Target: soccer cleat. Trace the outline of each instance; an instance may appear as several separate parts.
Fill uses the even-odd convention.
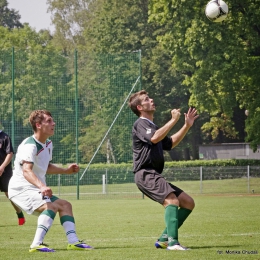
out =
[[[166,249],[168,246],[168,241],[161,241],[157,240],[155,243],[155,247],[158,249]]]
[[[89,245],[88,245],[82,241],[79,241],[73,244],[68,244],[67,249],[68,250],[90,250],[94,248],[92,247]]]
[[[25,222],[25,218],[24,217],[22,218],[18,218],[18,225],[23,225]]]
[[[168,250],[188,250],[188,248],[184,247],[179,244],[176,244],[172,246],[168,246],[167,249]]]
[[[55,250],[51,249],[46,246],[42,244],[38,246],[36,246],[34,247],[29,249],[29,252],[55,252]]]

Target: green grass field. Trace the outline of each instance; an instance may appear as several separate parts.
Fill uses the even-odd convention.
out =
[[[0,227],[0,259],[93,259],[97,260],[148,259],[189,259],[193,260],[210,259],[260,259],[260,226],[259,222],[260,208],[260,196],[256,195],[227,195],[215,196],[195,195],[196,208],[179,231],[179,240],[185,246],[192,249],[188,251],[171,251],[155,249],[154,243],[164,228],[164,210],[162,206],[148,199],[110,200],[72,200],[78,236],[94,247],[94,250],[85,252],[77,251],[66,251],[67,241],[63,230],[59,223],[59,217],[55,219],[54,224],[46,236],[45,242],[58,251],[54,253],[29,253],[28,249],[35,232],[37,217],[26,215],[27,223],[23,226],[18,226],[16,216],[13,209],[8,201],[0,201],[0,214],[1,218]],[[256,254],[245,254],[251,251]]]
[[[255,194],[260,195],[260,178],[250,178],[249,183],[247,178],[239,178],[235,179],[215,180],[205,180],[201,183],[200,181],[177,181],[172,183],[181,188],[190,194],[203,194],[207,195],[220,194],[251,194],[253,189]],[[80,199],[119,199],[134,199],[132,198],[141,199],[143,197],[141,193],[138,189],[135,183],[127,183],[123,184],[108,184],[106,188],[107,188],[107,194],[102,194],[103,185],[80,185],[79,190],[80,195]],[[77,198],[77,186],[54,186],[50,185],[55,195],[71,200]],[[0,200],[1,202],[1,193],[0,195]],[[4,197],[3,193],[2,197]]]

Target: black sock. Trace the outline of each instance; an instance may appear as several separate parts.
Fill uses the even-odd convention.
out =
[[[19,219],[20,218],[24,218],[23,212],[22,211],[19,213],[16,212],[16,213]]]

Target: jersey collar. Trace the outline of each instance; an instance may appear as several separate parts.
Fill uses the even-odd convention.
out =
[[[144,119],[148,121],[152,124],[155,125],[152,121],[144,117],[140,117],[140,119]]]

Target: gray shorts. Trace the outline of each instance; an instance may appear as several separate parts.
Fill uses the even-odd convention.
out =
[[[170,193],[174,193],[177,197],[184,191],[170,183],[168,183],[162,175],[151,169],[143,169],[135,173],[135,182],[140,191],[145,195],[151,199],[161,204],[163,204],[164,200]]]

